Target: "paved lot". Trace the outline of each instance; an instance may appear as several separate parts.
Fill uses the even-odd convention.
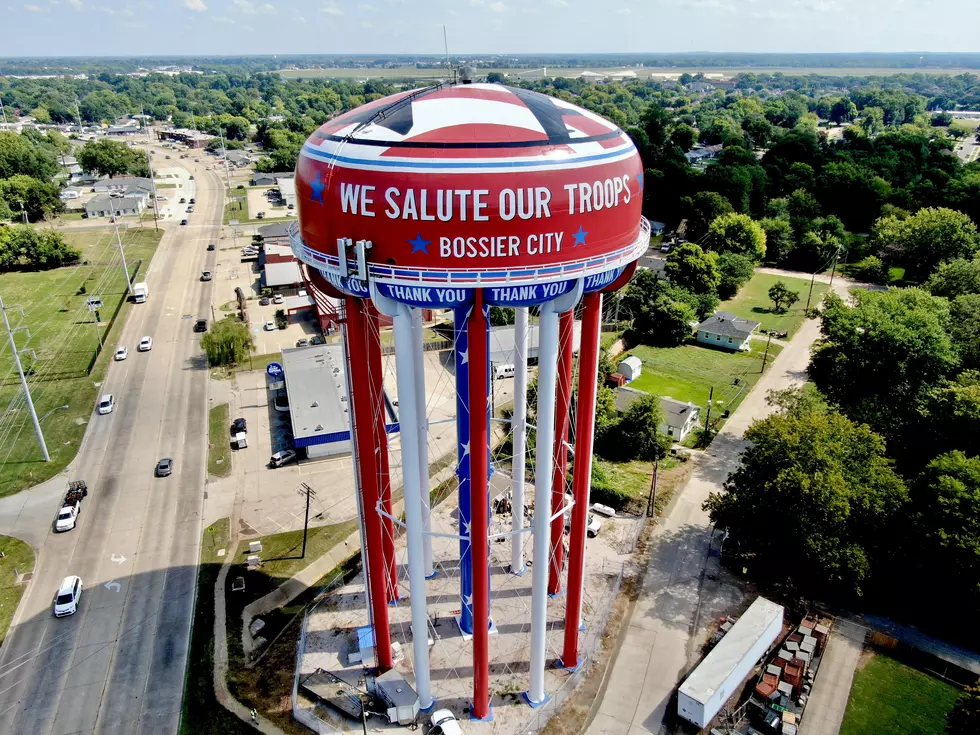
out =
[[[0,531],[25,537],[40,551],[36,571],[0,656],[0,733],[171,733],[177,731],[199,551],[205,470],[207,386],[205,364],[190,318],[208,309],[211,285],[199,282],[199,270],[213,266],[213,253],[206,252],[206,243],[216,236],[223,198],[217,179],[196,168],[198,208],[188,227],[170,226],[148,270],[149,301],[134,308],[120,341],[131,347],[129,360],[111,365],[103,390],[115,394],[118,408],[108,416],[91,415],[91,425],[69,475],[87,480],[90,488],[76,530],[56,536],[50,530],[65,477],[0,502]],[[55,589],[66,574],[81,575],[86,586],[77,615],[54,620],[50,606]],[[177,459],[173,477],[154,479],[153,465],[163,455]],[[139,355],[134,348],[142,334],[154,337],[153,352]]]
[[[745,442],[741,437],[752,422],[767,415],[771,410],[765,400],[768,391],[796,386],[805,382],[810,347],[819,336],[819,322],[811,319],[804,324],[717,435],[706,455],[700,458],[689,481],[682,488],[670,514],[662,518],[653,543],[651,561],[621,649],[615,661],[604,698],[587,732],[594,735],[635,735],[661,732],[673,692],[695,655],[691,632],[699,610],[700,586],[706,563],[711,533],[709,517],[700,507],[710,492],[719,490],[730,472],[736,468]],[[845,294],[848,283],[836,278],[835,287]]]
[[[837,735],[843,722],[853,678],[863,649],[867,629],[845,620],[838,620],[833,629],[820,665],[800,729],[800,735]]]

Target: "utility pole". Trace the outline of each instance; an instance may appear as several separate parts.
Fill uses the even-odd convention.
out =
[[[4,107],[2,102],[2,98],[0,98],[0,116],[2,116],[3,121],[4,125],[7,125],[7,120]]]
[[[50,458],[31,396],[28,384],[25,377],[17,348],[7,315],[7,309],[0,296],[0,309],[3,313],[3,318],[13,356],[25,395],[29,411],[41,450],[44,461],[49,462]],[[23,317],[23,310],[20,306],[12,307],[20,310]],[[30,334],[28,330],[28,339]]]
[[[101,352],[104,348],[99,327],[100,317],[99,310],[102,308],[103,304],[102,300],[96,297],[88,298],[87,305],[89,309],[93,314],[95,319],[94,323],[96,331],[99,347],[99,352]]]
[[[839,245],[835,251],[833,266],[830,281],[830,288],[832,289],[833,280],[835,275],[836,267],[841,248]]]
[[[815,277],[816,272],[815,270],[811,277],[811,283],[809,289],[807,301],[806,306],[804,311],[805,315],[809,313],[809,308],[810,306]]]
[[[771,330],[767,340],[766,348],[762,365],[761,373],[764,373],[765,368],[767,360],[768,352],[772,337]]]
[[[648,499],[647,516],[653,518],[656,514],[656,510],[655,506],[656,502],[659,465],[659,454],[655,461],[655,465],[652,478],[650,495]]]
[[[305,510],[305,514],[302,551],[301,558],[305,558],[305,554],[307,545],[308,523],[309,519],[310,497],[316,497],[316,492],[305,483],[301,483],[301,484],[297,491],[301,495],[305,495],[306,499]]]
[[[231,189],[230,174],[228,169],[227,152],[225,145],[225,141],[222,130],[219,123],[218,129],[222,147],[222,154],[224,161],[224,167],[226,175],[226,182],[229,192]]]
[[[151,161],[150,146],[152,143],[152,135],[149,126],[146,127],[148,139],[145,151],[146,155],[149,176],[151,183],[153,198],[153,209],[155,230],[159,230],[158,221],[158,201],[157,190]],[[141,124],[143,121],[143,109],[141,106]],[[127,274],[127,282],[129,280]]]
[[[111,220],[115,230],[115,233],[124,271],[128,294],[132,297],[133,291],[131,281],[129,276],[127,263],[125,258],[124,251],[119,232],[117,222],[114,215]]]
[[[713,386],[711,386],[709,392],[709,399],[707,407],[704,433],[702,437],[702,446],[706,448],[710,434],[710,415],[713,399]]]

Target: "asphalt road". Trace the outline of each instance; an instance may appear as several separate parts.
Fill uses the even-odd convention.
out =
[[[43,542],[32,582],[0,654],[0,733],[35,734],[90,733],[174,733],[178,728],[199,555],[206,472],[207,428],[207,373],[199,335],[191,331],[195,317],[210,317],[211,283],[200,282],[200,270],[213,269],[216,253],[205,251],[208,241],[218,241],[224,196],[218,176],[189,161],[183,161],[197,178],[196,205],[188,226],[170,225],[145,276],[151,292],[146,304],[134,305],[119,342],[129,347],[129,359],[112,364],[102,391],[115,395],[116,409],[106,416],[93,415],[69,477],[86,480],[90,489],[75,530],[61,535],[51,532],[58,502],[51,502],[48,518],[32,535]],[[76,615],[56,620],[52,614],[52,599],[62,579],[69,574],[81,575],[85,587]],[[176,470],[169,478],[154,478],[154,466],[160,457],[174,457]],[[144,334],[153,337],[153,351],[138,354],[135,346]]]

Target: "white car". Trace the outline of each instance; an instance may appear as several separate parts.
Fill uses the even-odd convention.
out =
[[[450,710],[446,709],[441,709],[432,713],[430,720],[431,728],[429,731],[430,735],[462,735],[462,731],[456,718]]]
[[[82,581],[80,577],[76,576],[69,576],[64,579],[59,588],[55,598],[53,612],[56,617],[60,617],[74,614],[77,611],[82,591]]]
[[[98,414],[103,415],[108,414],[112,412],[114,408],[114,398],[112,394],[107,394],[102,397],[98,405]]]
[[[275,294],[272,300],[274,305],[275,304],[281,304],[284,302],[284,298],[282,294]]]
[[[125,360],[128,356],[128,349],[124,346],[118,348],[114,355],[114,360],[119,361]]]
[[[275,321],[270,320],[270,321],[265,322],[264,327],[265,331],[275,331],[277,327]]]
[[[286,449],[288,450],[283,450],[272,455],[270,462],[272,466],[277,468],[282,466],[297,459],[297,453],[293,450]]]
[[[151,351],[153,342],[152,338],[148,336],[144,336],[140,341],[138,347],[138,352],[142,352]]]
[[[75,503],[67,504],[63,505],[60,510],[55,525],[56,532],[65,532],[71,530],[75,527],[78,515],[80,511],[80,503],[76,501]]]

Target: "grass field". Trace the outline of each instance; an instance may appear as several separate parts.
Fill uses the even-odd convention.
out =
[[[761,273],[756,273],[750,281],[743,286],[734,298],[722,303],[719,309],[731,312],[741,317],[761,322],[760,329],[769,329],[788,332],[790,339],[803,323],[805,307],[810,286],[809,280]],[[774,313],[772,301],[768,298],[768,290],[780,280],[791,290],[799,293],[800,300],[790,309],[783,313]],[[813,293],[810,301],[811,307],[818,305],[829,287],[827,284],[814,282]]]
[[[231,219],[237,219],[240,223],[244,223],[248,221],[248,206],[246,197],[237,195],[227,201],[224,208],[223,223],[228,225]]]
[[[938,679],[904,665],[884,655],[873,655],[855,674],[840,735],[865,735],[870,732],[879,735],[942,735],[945,731],[946,715],[953,707],[960,694],[958,689]]]
[[[639,357],[643,363],[642,375],[631,383],[631,387],[661,396],[667,396],[683,402],[691,402],[704,408],[709,398],[710,389],[714,387],[714,408],[720,413],[727,409],[733,411],[758,380],[761,375],[762,361],[765,348],[764,341],[752,341],[752,351],[735,353],[697,345],[692,342],[673,348],[656,348],[643,345],[630,349],[628,353]],[[773,344],[769,347],[768,366],[781,350],[781,346]]]
[[[113,230],[101,230],[65,231],[66,238],[83,252],[81,265],[33,273],[7,273],[0,275],[0,290],[12,327],[26,327],[31,333],[21,332],[16,336],[18,348],[35,350],[22,354],[23,368],[28,372],[32,396],[52,462],[43,462],[9,347],[4,343],[0,349],[0,408],[0,498],[58,474],[75,455],[99,392],[99,387],[115,347],[115,339],[132,304],[128,303],[122,266]],[[137,281],[145,271],[162,233],[150,229],[120,229],[130,276]],[[87,298],[98,297],[103,301],[98,332],[106,347],[97,360],[98,340],[93,314],[88,311]],[[24,317],[9,306],[22,305]]]
[[[679,75],[685,72],[694,75],[698,73],[719,73],[731,78],[739,73],[771,74],[780,73],[790,76],[803,76],[813,74],[829,76],[888,76],[903,73],[946,74],[976,73],[976,70],[963,69],[864,67],[857,68],[807,67],[645,67],[641,69],[633,69],[641,80],[653,75]],[[280,70],[279,75],[285,78],[383,79],[442,79],[448,77],[444,68],[428,69],[418,69],[414,67],[399,67],[394,69],[371,68],[328,68]],[[579,77],[586,68],[559,68],[548,66],[548,77]],[[531,74],[541,70],[517,69],[478,69],[476,74],[480,76],[492,71],[512,75]],[[603,73],[621,71],[622,67],[612,68],[591,68],[587,70]]]
[[[35,561],[33,551],[27,543],[15,538],[0,535],[0,552],[3,552],[3,558],[0,558],[0,644],[4,639],[25,589],[25,585],[17,583],[16,573],[22,574],[33,570]]]
[[[229,429],[230,423],[229,404],[223,403],[212,407],[209,412],[209,438],[208,461],[208,474],[223,477],[230,474],[232,467]]]

